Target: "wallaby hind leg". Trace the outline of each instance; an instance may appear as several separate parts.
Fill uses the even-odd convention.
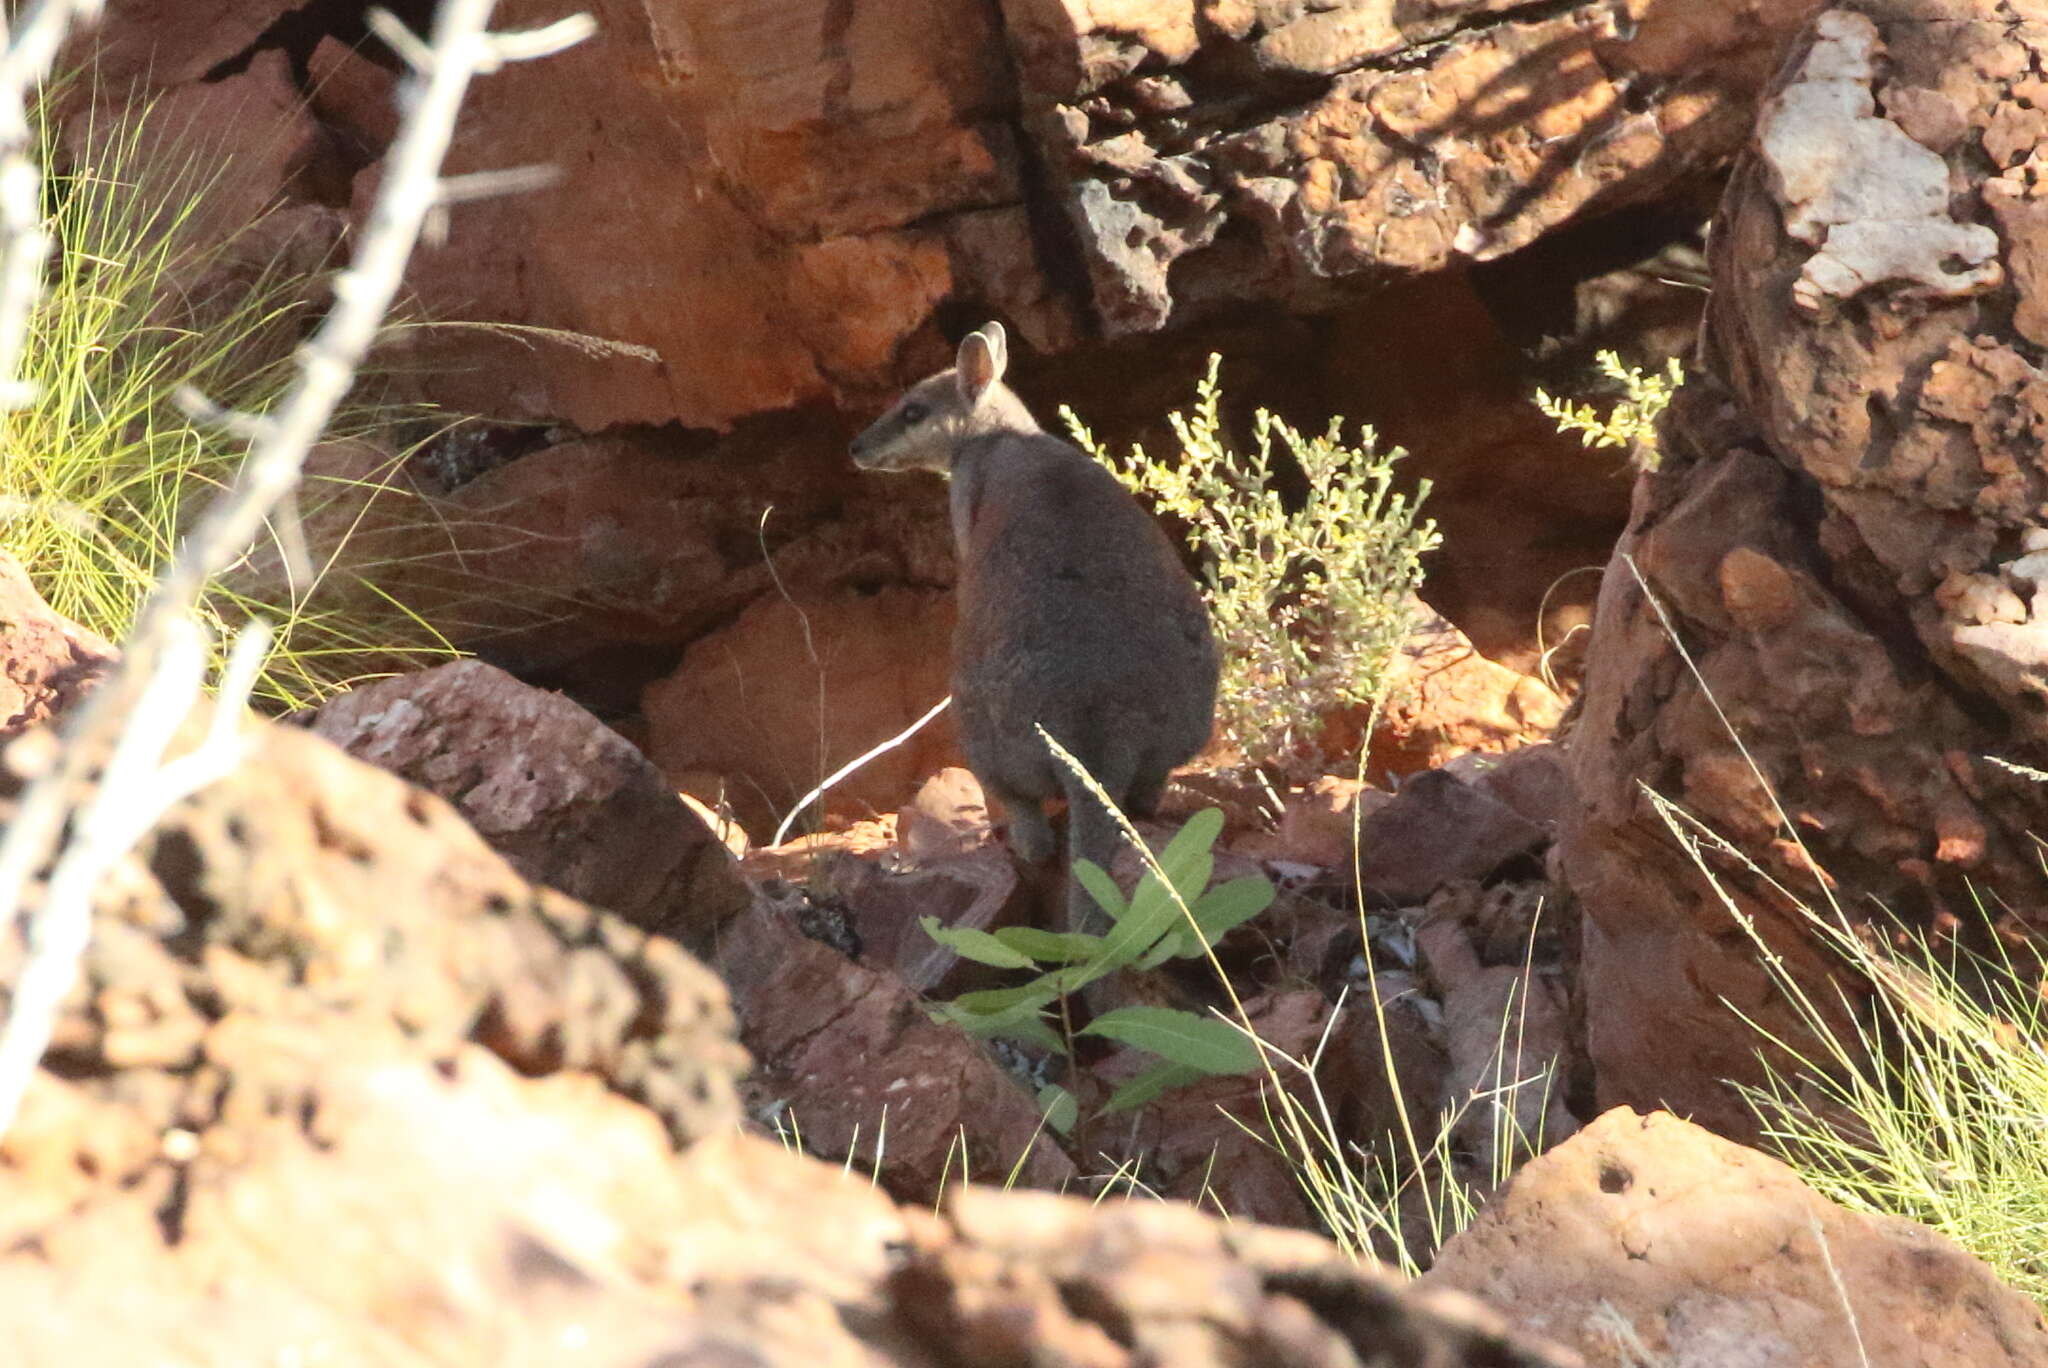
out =
[[[1078,776],[1062,776],[1068,799],[1069,860],[1086,858],[1108,871],[1124,839],[1122,825]],[[1092,897],[1069,872],[1066,930],[1103,934],[1110,928],[1109,918]],[[1126,795],[1130,787],[1130,763],[1116,759],[1103,763],[1101,771],[1092,775],[1103,791],[1113,796]]]
[[[1042,865],[1052,858],[1056,850],[1056,838],[1041,801],[992,784],[985,784],[985,791],[1000,803],[1007,815],[1007,834],[1009,847],[1019,860],[1028,865]]]
[[[1124,809],[1127,815],[1140,818],[1149,818],[1155,815],[1164,795],[1170,771],[1145,771],[1139,773],[1133,781]]]

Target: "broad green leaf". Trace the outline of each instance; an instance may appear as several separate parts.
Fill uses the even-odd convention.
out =
[[[1069,995],[1079,992],[1082,988],[1114,971],[1112,967],[1099,957],[1082,963],[1066,966],[1043,976],[1042,981],[1052,988],[1055,995]]]
[[[1138,971],[1148,971],[1156,968],[1177,955],[1185,957],[1187,953],[1184,947],[1192,938],[1192,931],[1184,926],[1177,929],[1175,934],[1166,935],[1133,965]]]
[[[1206,849],[1197,849],[1179,857],[1174,865],[1163,865],[1173,888],[1180,893],[1182,900],[1192,905],[1207,886],[1214,871],[1214,854]]]
[[[1169,1008],[1138,1006],[1121,1008],[1099,1017],[1081,1033],[1098,1035],[1146,1050],[1164,1059],[1214,1075],[1246,1073],[1260,1066],[1259,1047],[1247,1036],[1226,1022]]]
[[[960,995],[951,1005],[973,1015],[988,1016],[1008,1011],[1027,1003],[1035,1007],[1044,1007],[1060,994],[1061,988],[1050,981],[1050,976],[1042,976],[1030,983],[1010,988],[979,990]]]
[[[937,1004],[932,1010],[935,1019],[949,1022],[977,1038],[1003,1037],[1041,1046],[1063,1055],[1067,1052],[1065,1042],[1043,1019],[1042,1013],[1059,992],[1044,978],[1018,988],[966,993],[952,1003]]]
[[[1182,826],[1159,855],[1159,864],[1174,887],[1189,901],[1205,887],[1213,870],[1212,846],[1223,828],[1223,814],[1219,808],[1207,808],[1197,813]]]
[[[1067,1053],[1065,1041],[1038,1015],[1021,1015],[983,1032],[987,1036],[1004,1038],[1040,1047],[1052,1053],[1063,1055]]]
[[[1203,809],[1191,816],[1169,842],[1161,856],[1161,863],[1166,864],[1172,856],[1183,850],[1192,849],[1209,850],[1221,833],[1224,825],[1224,817],[1221,808],[1212,807]]]
[[[1196,925],[1200,928],[1201,940],[1212,947],[1232,929],[1254,918],[1269,907],[1276,895],[1272,884],[1262,876],[1250,875],[1228,881],[1209,890],[1193,907]],[[1203,947],[1191,934],[1183,940],[1180,952],[1185,958],[1202,954]]]
[[[1170,1062],[1155,1066],[1116,1090],[1101,1109],[1105,1115],[1143,1106],[1168,1091],[1199,1081],[1206,1076],[1201,1070]]]
[[[1071,874],[1106,912],[1112,921],[1120,919],[1125,911],[1125,899],[1112,877],[1100,866],[1087,859],[1077,858],[1071,861]]]
[[[1046,1122],[1056,1133],[1067,1134],[1072,1130],[1078,1119],[1078,1103],[1073,1094],[1057,1084],[1048,1084],[1038,1092],[1037,1101]]]
[[[1034,965],[1030,957],[1006,946],[990,933],[967,927],[945,927],[934,917],[927,916],[920,919],[920,925],[933,940],[969,960],[999,968],[1030,968]]]
[[[1108,969],[1118,968],[1134,962],[1146,953],[1183,915],[1163,886],[1148,874],[1135,891],[1129,907],[1104,939],[1104,950],[1098,962]]]
[[[1057,964],[1082,962],[1094,956],[1101,948],[1102,938],[1084,933],[1056,933],[1030,927],[1008,927],[994,932],[995,938],[1005,946],[1029,957],[1036,964]]]

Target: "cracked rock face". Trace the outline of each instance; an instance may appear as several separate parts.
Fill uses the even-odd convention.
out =
[[[1765,861],[1770,872],[1814,903],[1823,899],[1808,862],[1921,926],[1982,926],[1978,897],[1990,892],[2037,929],[2044,890],[2032,834],[2048,828],[2048,797],[1993,758],[2039,763],[2048,720],[2048,597],[2043,596],[2048,390],[2032,337],[2047,295],[2036,265],[2048,241],[2040,166],[2048,26],[1996,0],[1862,0],[1821,17],[1780,74],[1754,150],[1737,168],[1712,239],[1714,282],[1704,361],[1673,410],[1665,467],[1637,489],[1635,515],[1602,591],[1582,708],[1569,748],[1587,809],[1563,842],[1567,876],[1585,904],[1585,1017],[1602,1103],[1670,1104],[1737,1134],[1753,1123],[1718,1079],[1752,1077],[1756,1064],[1723,999],[1779,1031],[1791,1025],[1743,936],[1639,792],[1646,783]],[[1782,902],[1733,875],[1723,881],[1802,977],[1825,972]],[[1679,658],[1660,608],[1691,656]]]
[[[1312,306],[1343,298],[1343,286],[1503,256],[1576,218],[1647,201],[1738,145],[1776,44],[1815,8],[1811,0],[1756,0],[1708,5],[1668,0],[1580,6],[1493,0],[1408,5],[1387,0],[1219,0],[1074,4],[1064,0],[1022,0],[1005,6],[1029,126],[1063,185],[1067,211],[1087,266],[1095,310],[1109,334],[1158,330],[1209,303],[1277,297]]]
[[[1409,448],[1451,541],[1432,567],[1431,599],[1487,654],[1524,669],[1583,616],[1590,576],[1545,589],[1601,557],[1622,520],[1625,482],[1529,407],[1529,350],[1560,336],[1648,355],[1691,335],[1697,295],[1640,273],[1666,302],[1584,335],[1573,286],[1634,270],[1657,243],[1686,242],[1701,191],[1739,144],[1774,45],[1814,0],[1354,0],[1350,2],[794,0],[761,10],[714,0],[593,0],[599,35],[573,51],[478,82],[460,123],[451,172],[548,163],[562,172],[547,188],[462,205],[411,267],[417,314],[514,328],[401,329],[384,354],[403,394],[484,417],[406,468],[390,541],[389,587],[461,643],[617,716],[646,710],[645,738],[675,779],[800,792],[816,781],[815,668],[759,692],[803,706],[748,714],[781,741],[774,766],[734,767],[726,719],[687,708],[732,649],[740,661],[762,637],[750,605],[787,595],[828,612],[900,585],[928,600],[885,643],[906,660],[927,649],[953,571],[937,487],[857,478],[844,453],[847,436],[901,384],[945,363],[948,337],[994,316],[1012,330],[1021,385],[1047,423],[1071,401],[1114,449],[1142,434],[1155,452],[1211,349],[1225,353],[1228,391],[1314,427],[1338,412]],[[355,0],[115,0],[99,32],[107,103],[132,81],[236,153],[234,222],[277,197],[296,261],[345,245],[378,182],[392,129],[397,62],[364,30]],[[848,709],[862,723],[825,739],[835,765],[904,728],[935,698],[907,693]],[[541,0],[504,0],[498,21],[513,28],[558,16]],[[884,811],[907,795],[900,785],[862,798]]]
[[[924,0],[878,5],[799,0],[765,15],[716,0],[593,0],[598,37],[546,63],[522,64],[477,85],[449,164],[453,173],[547,161],[563,173],[552,187],[464,206],[451,240],[418,255],[409,279],[428,315],[528,325],[525,334],[420,332],[406,342],[436,401],[501,417],[570,423],[584,430],[669,422],[721,431],[747,415],[851,401],[858,406],[942,360],[944,332],[999,314],[1033,352],[1063,352],[1087,335],[1158,331],[1220,305],[1260,302],[1329,307],[1354,287],[1505,255],[1577,220],[1657,200],[1734,152],[1776,46],[1816,0],[1327,0],[1016,0],[1003,6]],[[287,63],[318,123],[319,155],[294,194],[361,213],[380,173],[394,64],[341,7],[291,9],[273,0],[206,0],[200,8],[121,0],[103,28],[111,87],[136,79],[173,94]],[[499,22],[514,27],[554,16],[539,0],[507,0]]]
[[[565,697],[529,686],[482,661],[465,660],[360,686],[321,707],[312,730],[354,755],[444,798],[523,875],[700,951],[713,943],[720,928],[745,909],[750,897],[727,850],[636,748]]]
[[[429,312],[446,317],[503,319],[565,330],[562,336],[422,338],[424,352],[467,364],[436,387],[441,400],[494,414],[565,420],[587,430],[637,422],[724,429],[746,415],[830,402],[849,389],[883,390],[905,344],[927,329],[940,303],[957,298],[1003,314],[1032,348],[1055,349],[1072,339],[1075,324],[1031,241],[1005,57],[992,6],[929,0],[870,6],[805,2],[775,16],[713,0],[651,6],[632,0],[595,0],[598,36],[568,53],[477,84],[449,165],[455,173],[546,159],[564,172],[552,189],[469,206],[460,240],[416,257],[409,276]],[[548,4],[501,5],[501,27],[554,16]]]

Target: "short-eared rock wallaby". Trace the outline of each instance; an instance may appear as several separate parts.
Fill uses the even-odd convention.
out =
[[[1071,751],[1126,813],[1150,815],[1172,769],[1190,759],[1210,737],[1219,664],[1206,607],[1167,535],[1114,476],[1074,446],[1043,431],[1002,379],[1007,357],[1004,329],[993,322],[962,340],[955,367],[920,382],[851,444],[854,462],[870,471],[929,470],[949,475],[951,523],[959,561],[952,686],[958,725],[971,770],[1008,811],[1010,844],[1020,858],[1035,865],[1052,857],[1055,840],[1041,804],[1063,794],[1069,803],[1069,852],[1107,866],[1120,840],[1114,819],[1045,745],[1034,723]],[[1069,881],[1068,929],[1102,931],[1107,921],[1087,893]]]

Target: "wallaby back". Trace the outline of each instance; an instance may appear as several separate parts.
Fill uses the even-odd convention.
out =
[[[959,563],[953,669],[954,707],[971,769],[1011,813],[1011,845],[1028,861],[1047,859],[1053,847],[1041,804],[1067,797],[1071,854],[1107,866],[1121,840],[1118,825],[1080,778],[1054,759],[1035,729],[1040,726],[1078,759],[1114,804],[1138,815],[1150,814],[1172,769],[1191,758],[1209,738],[1219,662],[1205,605],[1166,533],[1115,477],[1075,447],[1041,431],[1017,397],[1000,384],[1005,344],[994,324],[962,343],[960,365],[920,383],[853,444],[856,462],[875,469],[944,469],[951,476],[951,518]],[[1103,919],[1090,896],[1074,885],[1067,902],[1072,929],[1101,930]]]

